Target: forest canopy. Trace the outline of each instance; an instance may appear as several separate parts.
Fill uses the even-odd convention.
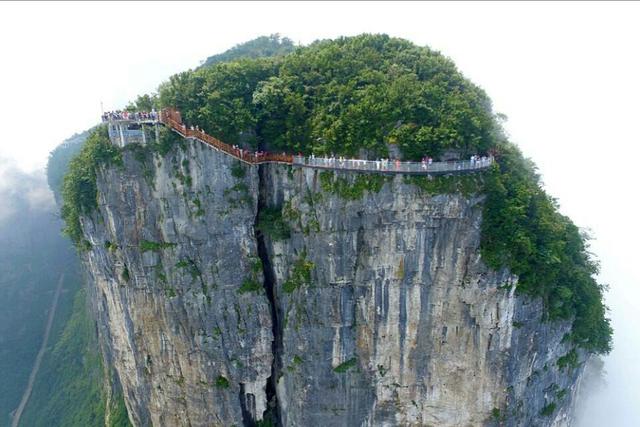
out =
[[[489,99],[484,92],[465,78],[448,58],[428,48],[417,46],[408,41],[383,35],[361,35],[317,42],[297,49],[285,56],[250,59],[243,58],[177,74],[159,88],[160,105],[179,108],[186,123],[200,125],[209,133],[229,143],[247,143],[255,147],[259,145],[275,150],[320,154],[388,156],[390,147],[396,146],[406,159],[416,160],[427,155],[437,158],[444,150],[455,149],[466,155],[487,152],[496,142],[497,130]]]
[[[231,61],[243,58],[249,58],[272,57],[285,55],[294,51],[296,47],[292,40],[286,37],[282,37],[278,34],[273,34],[269,36],[262,36],[247,42],[239,44],[228,50],[222,53],[208,57],[203,63],[202,67],[206,67],[218,63]]]

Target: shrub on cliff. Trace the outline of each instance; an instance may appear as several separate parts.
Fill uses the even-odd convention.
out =
[[[494,168],[485,178],[484,191],[487,196],[483,215],[481,248],[483,258],[488,265],[496,269],[506,266],[519,277],[518,291],[543,298],[549,319],[573,319],[573,329],[570,337],[573,342],[590,351],[604,353],[609,352],[612,332],[603,301],[603,287],[593,277],[598,271],[598,265],[590,256],[587,245],[588,238],[566,217],[559,213],[557,203],[541,187],[533,164],[524,158],[514,145],[506,144],[501,147],[501,154]]]
[[[80,221],[80,217],[91,213],[97,206],[96,170],[100,164],[121,164],[122,160],[120,150],[110,142],[106,126],[100,126],[93,131],[87,139],[78,155],[71,160],[67,173],[64,178],[62,191],[63,201],[61,213],[66,225],[64,231],[79,249],[86,249],[88,244],[84,237]]]

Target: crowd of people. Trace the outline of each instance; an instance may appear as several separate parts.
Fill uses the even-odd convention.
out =
[[[294,157],[294,163],[298,164],[318,167],[384,171],[402,171],[415,172],[424,171],[457,170],[478,168],[489,166],[491,162],[491,158],[486,156],[471,156],[468,162],[457,161],[457,162],[434,162],[433,158],[429,157],[425,157],[419,162],[402,162],[398,159],[391,159],[385,158],[374,160],[351,159],[340,156],[336,158],[334,155],[321,157],[317,157],[313,154],[307,157],[301,155]]]
[[[470,158],[470,163],[473,168],[475,168],[487,166],[491,163],[491,157],[486,156],[472,155]]]
[[[368,161],[370,160],[347,158],[342,156],[336,157],[332,154],[331,156],[317,157],[313,154],[306,158],[300,154],[300,155],[296,157],[297,162],[313,166],[328,167],[338,167],[350,169],[368,169],[385,170],[392,169],[394,165],[399,166],[400,160],[381,159],[373,161]]]
[[[102,121],[105,122],[119,120],[142,121],[154,121],[158,120],[158,113],[153,109],[149,112],[144,111],[136,112],[122,111],[120,110],[107,112],[103,113],[102,117]]]

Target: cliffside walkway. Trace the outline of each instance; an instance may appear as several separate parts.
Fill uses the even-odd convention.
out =
[[[158,119],[128,120],[137,124],[161,123],[185,138],[197,140],[229,155],[245,163],[254,165],[266,163],[280,163],[303,167],[332,170],[362,171],[371,173],[426,174],[446,174],[472,172],[486,169],[494,163],[494,157],[485,157],[467,160],[439,162],[411,162],[395,160],[370,160],[339,158],[331,157],[299,156],[283,153],[256,153],[238,148],[225,143],[199,129],[187,127],[182,121],[180,112],[174,109],[164,109],[157,115]],[[115,121],[122,123],[122,119],[113,120],[109,119],[106,121]]]

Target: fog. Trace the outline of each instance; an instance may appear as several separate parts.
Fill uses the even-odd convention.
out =
[[[640,161],[637,124],[640,93],[640,59],[638,55],[640,3],[365,3],[162,3],[56,3],[0,4],[0,34],[3,65],[0,69],[0,115],[7,125],[0,137],[0,156],[11,159],[0,161],[0,218],[19,208],[11,195],[26,194],[29,206],[45,206],[52,200],[37,189],[43,175],[31,172],[43,167],[48,152],[66,138],[97,123],[101,108],[119,108],[140,93],[150,92],[173,73],[195,67],[207,57],[255,37],[278,32],[302,44],[318,39],[369,32],[383,32],[438,49],[453,59],[466,76],[485,89],[494,102],[495,111],[507,114],[506,129],[515,143],[538,164],[548,191],[559,200],[562,212],[593,234],[592,250],[601,262],[601,281],[610,285],[607,300],[615,333],[613,352],[605,358],[608,388],[592,392],[584,405],[580,426],[640,426],[640,398],[636,390],[640,380],[638,318],[640,276],[635,268],[637,244],[640,239],[637,165]],[[29,171],[21,176],[16,167]]]
[[[40,169],[29,172],[25,172],[14,165],[15,162],[0,156],[0,231],[8,220],[16,215],[29,216],[33,213],[49,212],[53,216],[55,212],[53,195],[49,189],[46,180],[44,170]]]
[[[70,242],[60,235],[61,223],[57,217],[52,195],[48,188],[43,171],[25,172],[17,168],[9,160],[0,158],[0,393],[0,426],[10,425],[11,420],[9,414],[17,408],[27,385],[28,377],[41,346],[47,311],[51,308],[52,298],[62,272],[77,264],[73,262],[74,254]],[[68,297],[62,296],[62,305],[68,305]],[[65,283],[65,291],[71,288],[71,283]]]

